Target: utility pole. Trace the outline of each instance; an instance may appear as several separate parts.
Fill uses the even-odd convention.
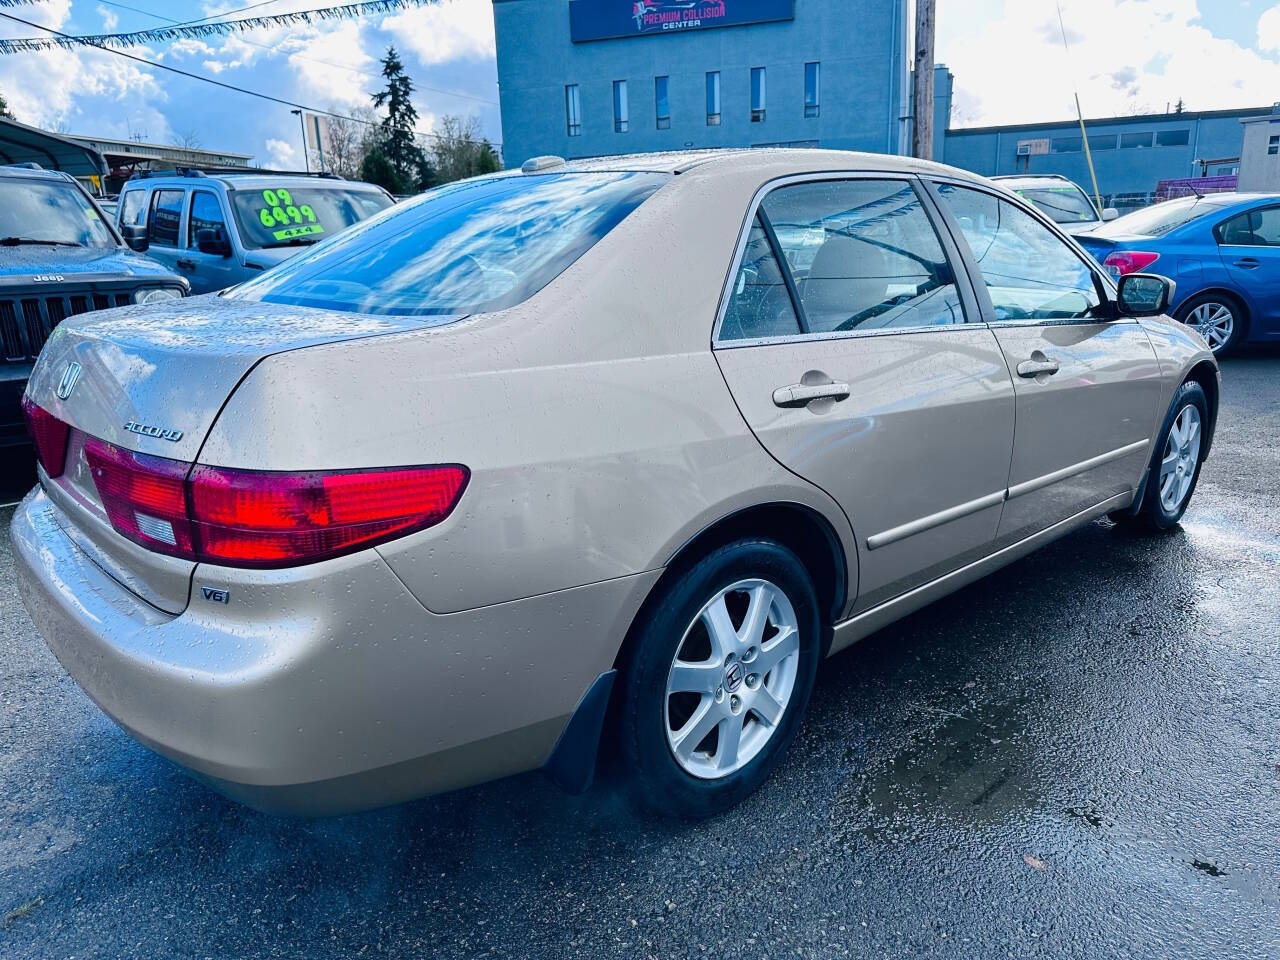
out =
[[[934,96],[935,0],[916,0],[913,107],[913,156],[930,161],[933,152]]]
[[[309,165],[309,157],[305,124],[303,113],[302,109],[294,109],[289,112],[299,117],[301,131],[302,133],[302,142],[306,172],[309,174],[310,170]]]

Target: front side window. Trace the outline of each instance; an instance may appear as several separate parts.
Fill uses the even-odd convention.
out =
[[[567,129],[569,137],[580,136],[582,132],[581,123],[580,89],[577,84],[572,84],[565,87]]]
[[[146,193],[145,189],[125,190],[121,195],[119,203],[119,224],[124,225],[141,225],[145,219],[146,207],[145,201]]]
[[[764,122],[766,115],[766,73],[763,67],[751,68],[751,122]]]
[[[627,81],[623,80],[613,81],[613,104],[615,133],[626,133],[629,125],[628,110]]]
[[[242,244],[250,248],[274,248],[292,246],[307,246],[370,217],[392,205],[392,201],[380,190],[333,186],[313,186],[306,182],[282,182],[262,189],[236,189],[230,192],[233,212],[239,225]]]
[[[776,236],[795,283],[801,307],[802,323],[812,333],[823,333],[960,324],[965,320],[951,269],[933,227],[914,189],[904,181],[856,180],[829,180],[783,187],[768,195],[761,207]]]
[[[665,76],[655,77],[655,106],[656,128],[660,130],[670,128],[669,77]]]
[[[719,70],[706,73],[706,109],[708,126],[719,126],[721,119],[721,88],[720,84],[721,76]]]
[[[562,173],[492,177],[459,181],[400,204],[235,289],[229,298],[323,308],[355,313],[451,317],[505,309],[526,300],[558,276],[670,179],[665,173]]]
[[[183,190],[157,190],[153,193],[148,223],[148,238],[151,245],[174,247],[178,246],[180,225],[183,202],[185,194]]]
[[[221,229],[225,232],[225,222],[221,206],[217,196],[209,191],[197,190],[192,193],[191,209],[188,220],[188,230],[187,247],[195,249],[198,245],[198,234],[200,229]]]
[[[800,332],[798,319],[782,272],[761,221],[758,216],[752,226],[730,296],[719,339],[726,341],[796,335]]]
[[[1235,246],[1280,246],[1280,207],[1272,207],[1246,212],[1230,219],[1216,229],[1219,244]]]
[[[1059,320],[1083,319],[1093,316],[1103,301],[1095,274],[1067,244],[1027,212],[1012,203],[975,189],[946,184],[938,186],[940,195],[953,214],[981,272],[998,321]]]
[[[811,62],[805,64],[805,85],[804,116],[809,119],[816,118],[820,116],[820,62]]]
[[[93,247],[115,247],[116,240],[95,209],[76,185],[63,181],[51,181],[14,177],[0,177],[0,239],[15,244],[27,242]]]

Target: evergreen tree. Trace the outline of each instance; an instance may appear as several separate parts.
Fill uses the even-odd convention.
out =
[[[414,131],[418,116],[411,99],[413,86],[393,45],[382,61],[382,74],[387,82],[387,88],[371,97],[376,108],[387,107],[387,115],[381,123],[382,136],[381,151],[390,162],[399,178],[406,183],[416,183],[423,156],[416,142]]]
[[[417,178],[406,178],[401,176],[384,150],[375,146],[364,155],[359,171],[359,178],[366,182],[380,186],[394,195],[401,196],[411,193],[417,184]]]
[[[8,107],[7,102],[2,94],[0,94],[0,117],[4,117],[10,119],[16,119]]]

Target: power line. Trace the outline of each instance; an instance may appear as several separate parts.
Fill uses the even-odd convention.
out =
[[[162,63],[155,62],[122,50],[114,49],[97,43],[87,42],[87,46],[155,68],[214,85],[222,88],[296,109],[368,126],[381,126],[380,121],[371,121],[303,104],[211,78]],[[62,37],[76,38],[55,29],[17,17],[11,14],[0,11],[0,17]],[[420,135],[434,139],[444,139],[441,135],[433,132]],[[480,142],[460,137],[463,142],[480,145]],[[490,143],[491,147],[500,148],[502,144],[498,141]]]
[[[281,0],[267,0],[247,6],[226,11],[220,14],[189,21],[180,22],[168,17],[112,0],[98,0],[101,4],[126,10],[166,22],[175,26],[184,26],[193,25],[222,16],[243,12],[273,3]],[[376,79],[380,78],[380,74],[374,73],[331,61],[300,55],[296,55],[296,59],[327,66]],[[497,101],[469,94],[419,84],[419,89],[457,98],[470,100],[492,106],[498,106]],[[272,46],[251,40],[246,37],[240,37],[242,42],[269,51],[273,50]]]

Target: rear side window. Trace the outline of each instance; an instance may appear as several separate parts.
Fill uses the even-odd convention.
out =
[[[1218,240],[1220,244],[1227,245],[1253,246],[1280,246],[1280,208],[1273,207],[1243,213],[1227,221],[1217,228]]]
[[[119,212],[119,224],[124,225],[142,225],[145,213],[145,190],[128,190],[123,193],[120,199]]]
[[[663,173],[562,173],[536,176],[516,175],[460,181],[389,209],[242,286],[228,297],[376,314],[449,316],[506,309],[522,302],[551,282],[671,178]],[[659,264],[661,250],[652,251]]]
[[[965,319],[950,267],[931,222],[913,188],[906,181],[830,180],[783,187],[768,195],[761,207],[774,230],[798,291],[805,325],[813,333],[928,327],[963,323]]]
[[[198,230],[206,229],[225,229],[225,220],[217,195],[207,191],[199,190],[192,193],[191,209],[188,221],[188,235],[187,246],[193,249],[197,247]]]
[[[1002,321],[1083,319],[1092,316],[1103,300],[1094,273],[1068,245],[1027,212],[1013,204],[984,192],[946,184],[939,186],[939,193],[954,215],[978,265],[995,310],[996,319]]]
[[[158,190],[153,194],[148,223],[148,239],[152,245],[177,247],[179,239],[179,232],[184,191],[178,190]]]
[[[730,296],[720,333],[720,339],[726,341],[794,335],[800,332],[798,320],[784,277],[761,221],[758,216],[751,229]]]

